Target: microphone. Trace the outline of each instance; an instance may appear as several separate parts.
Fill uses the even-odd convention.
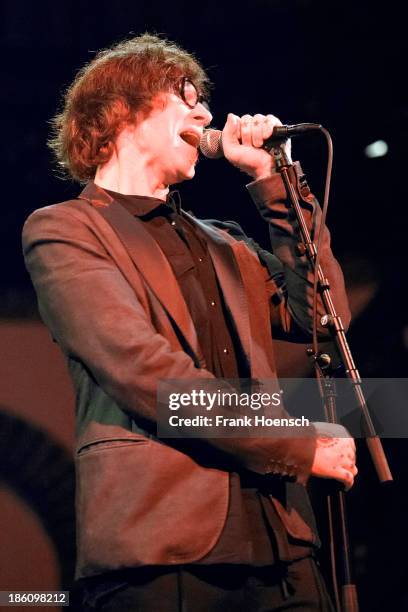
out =
[[[275,126],[273,132],[272,136],[265,140],[262,148],[268,152],[275,146],[283,142],[292,137],[302,135],[307,132],[319,130],[323,127],[319,124],[309,123],[303,123],[292,125],[283,125]],[[222,131],[214,129],[205,129],[201,138],[199,147],[202,154],[206,157],[212,159],[220,158],[224,156],[222,141]]]

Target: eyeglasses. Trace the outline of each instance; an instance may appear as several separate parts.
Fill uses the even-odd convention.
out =
[[[180,96],[184,102],[189,108],[194,109],[199,102],[209,111],[209,105],[207,101],[202,94],[199,93],[194,83],[187,77],[183,77],[180,82],[179,88],[179,92]]]

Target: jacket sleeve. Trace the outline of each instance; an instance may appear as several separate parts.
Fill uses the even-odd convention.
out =
[[[188,379],[193,386],[215,377],[208,371],[196,368],[191,358],[181,350],[174,351],[165,337],[157,333],[134,291],[100,241],[91,223],[69,208],[60,205],[41,209],[30,216],[23,229],[23,246],[26,265],[37,293],[40,314],[56,340],[66,355],[82,363],[100,387],[124,410],[134,418],[154,422],[156,418],[157,384],[158,379]],[[315,448],[315,431],[313,427],[305,427],[296,436],[293,431],[280,438],[207,439],[207,443],[228,454],[243,467],[262,474],[283,471],[304,483],[309,475]]]
[[[268,291],[271,296],[272,318],[274,329],[274,337],[298,341],[307,341],[311,338],[313,322],[313,284],[314,276],[307,255],[303,254],[299,229],[288,199],[282,178],[279,173],[274,173],[270,177],[250,183],[247,188],[263,219],[268,223],[273,255],[257,247],[258,256],[268,272]],[[321,265],[325,276],[329,282],[334,304],[346,329],[349,325],[350,315],[342,271],[331,250],[329,230],[324,226],[321,247]],[[320,224],[321,216],[321,209],[309,188],[299,163],[295,162],[290,171],[290,180],[295,188],[312,241],[317,241],[316,231]],[[320,319],[325,312],[320,295],[318,292],[317,307],[318,332],[321,339],[327,338],[330,334],[329,330],[320,324]]]

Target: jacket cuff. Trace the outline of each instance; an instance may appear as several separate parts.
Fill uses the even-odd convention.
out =
[[[291,452],[291,456],[286,458],[270,459],[265,467],[265,476],[272,475],[286,480],[288,479],[304,486],[306,485],[310,476],[315,454],[316,446],[316,434],[313,426],[314,434],[307,437],[292,440]]]
[[[246,185],[249,192],[261,215],[266,221],[270,222],[276,215],[281,218],[284,209],[288,212],[290,205],[282,175],[278,172],[274,172],[269,176],[252,182]],[[304,210],[312,215],[314,211],[314,198],[311,192],[301,166],[299,162],[295,162],[288,170],[290,182],[294,187],[301,205]]]

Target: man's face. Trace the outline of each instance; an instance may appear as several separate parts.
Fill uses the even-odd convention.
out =
[[[169,185],[193,178],[198,157],[198,147],[203,130],[212,120],[212,116],[208,109],[199,101],[192,109],[177,93],[162,93],[157,96],[153,102],[153,108],[147,117],[137,123],[133,133],[133,140],[137,154],[143,156],[150,173],[164,185]]]

